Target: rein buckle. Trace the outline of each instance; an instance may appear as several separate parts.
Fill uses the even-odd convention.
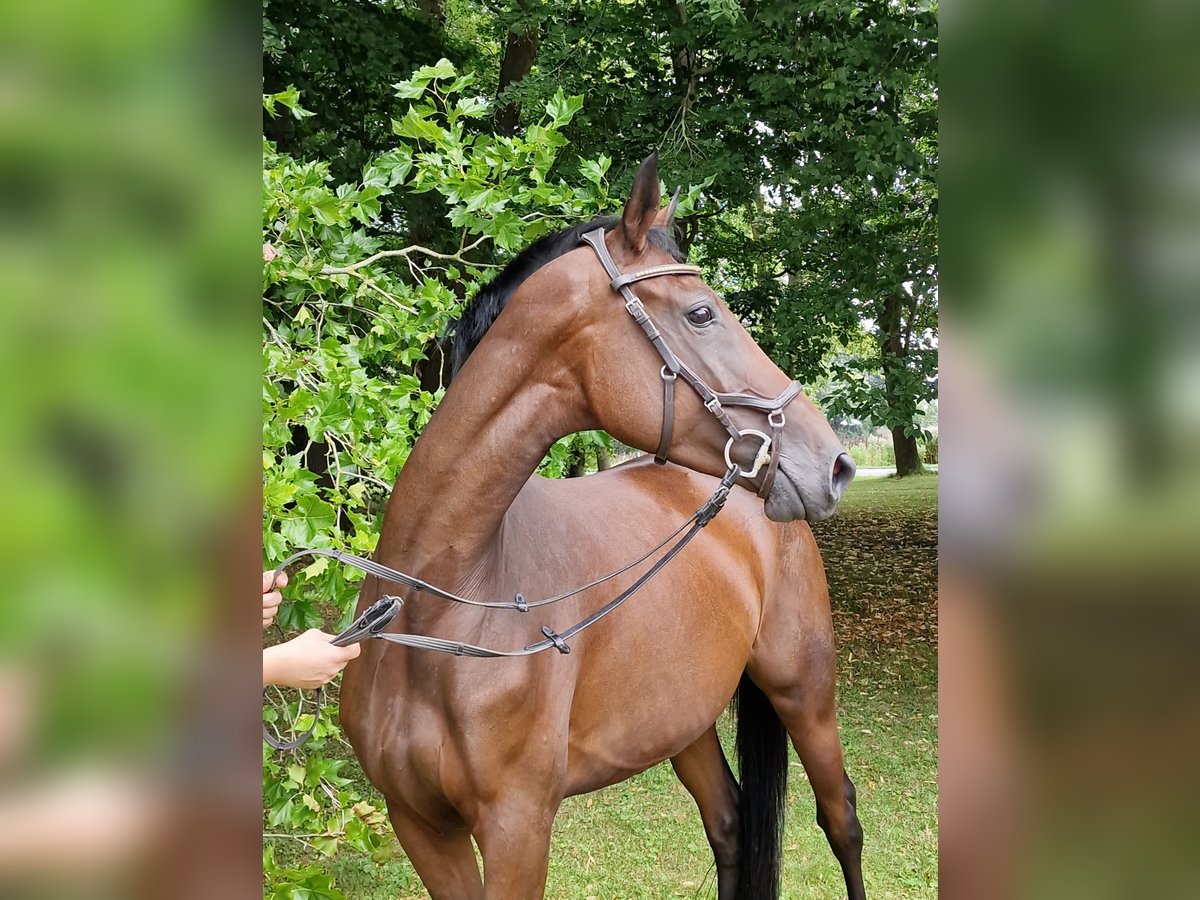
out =
[[[548,626],[543,626],[541,630],[545,636],[561,654],[570,654],[570,648],[561,637],[557,634]]]

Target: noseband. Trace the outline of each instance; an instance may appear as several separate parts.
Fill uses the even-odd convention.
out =
[[[611,280],[611,287],[624,299],[626,309],[641,328],[663,360],[660,376],[663,382],[663,414],[659,445],[654,457],[657,464],[666,464],[671,442],[674,422],[674,384],[681,375],[699,396],[705,407],[729,434],[724,453],[726,468],[737,469],[738,478],[754,479],[765,464],[766,470],[757,492],[763,500],[769,495],[777,470],[785,419],[783,409],[801,392],[801,385],[794,380],[779,396],[770,399],[747,393],[722,393],[713,390],[672,352],[648,315],[642,302],[629,287],[631,283],[665,275],[701,275],[700,267],[686,264],[660,265],[622,275],[606,247],[604,228],[599,228],[582,236],[581,240],[592,248]],[[739,406],[766,412],[770,434],[754,429],[738,429],[724,408]],[[730,456],[735,443],[745,437],[753,437],[762,441],[749,470],[735,466]]]

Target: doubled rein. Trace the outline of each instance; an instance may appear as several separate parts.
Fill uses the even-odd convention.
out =
[[[606,246],[603,226],[582,236],[581,240],[592,248],[611,280],[611,286],[624,300],[626,308],[664,361],[660,373],[663,384],[663,415],[659,445],[654,457],[657,464],[666,464],[671,442],[674,422],[674,384],[681,375],[699,396],[705,407],[724,428],[729,436],[723,453],[727,469],[738,469],[738,477],[754,479],[765,463],[767,468],[757,492],[763,500],[769,495],[777,470],[785,421],[784,408],[801,393],[801,385],[794,380],[776,398],[764,398],[750,393],[722,393],[713,390],[671,351],[641,302],[628,285],[642,280],[665,275],[701,275],[700,267],[687,264],[670,264],[656,266],[626,274],[621,274]],[[769,434],[757,429],[740,429],[733,424],[724,407],[748,407],[766,413]],[[735,444],[744,437],[753,437],[762,441],[751,468],[746,470],[736,467],[730,456]]]
[[[642,280],[665,275],[700,275],[699,267],[683,264],[661,265],[622,275],[605,246],[603,227],[582,236],[582,241],[592,247],[628,310],[664,361],[660,372],[664,387],[663,423],[655,463],[666,464],[674,423],[674,384],[680,376],[697,392],[708,411],[716,417],[729,434],[724,453],[727,470],[713,495],[677,529],[637,559],[593,581],[555,596],[530,602],[518,592],[512,601],[483,601],[457,595],[408,574],[361,557],[331,549],[305,549],[290,556],[276,567],[275,580],[290,564],[307,557],[327,557],[380,579],[450,602],[481,608],[518,610],[523,613],[573,597],[621,575],[667,548],[645,573],[599,609],[559,633],[543,624],[544,639],[519,649],[501,650],[441,638],[384,631],[403,607],[404,599],[393,595],[382,596],[330,642],[338,647],[373,639],[412,648],[477,658],[520,658],[555,649],[562,654],[571,653],[570,640],[627,601],[666,566],[721,510],[737,478],[754,479],[765,464],[767,468],[757,495],[767,497],[777,469],[785,406],[800,393],[801,386],[794,381],[777,397],[769,399],[750,394],[715,392],[671,351],[629,285]],[[738,429],[723,408],[727,406],[742,406],[766,412],[770,434],[754,429]],[[319,688],[311,725],[296,738],[286,742],[263,729],[264,741],[277,750],[293,750],[308,742],[316,727],[324,692]],[[751,469],[744,470],[732,461],[731,452],[737,441],[749,435],[762,441]]]

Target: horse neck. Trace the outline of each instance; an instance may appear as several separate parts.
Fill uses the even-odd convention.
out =
[[[460,371],[413,449],[392,490],[376,555],[380,562],[439,579],[438,586],[453,590],[474,583],[489,559],[509,507],[557,438],[586,427],[586,417],[564,374],[528,345],[529,332],[518,328],[495,329],[502,333],[488,334]]]

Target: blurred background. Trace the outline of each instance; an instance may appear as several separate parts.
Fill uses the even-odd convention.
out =
[[[260,892],[261,755],[253,583],[260,549],[261,18],[256,7],[230,12],[210,2],[52,2],[0,10],[0,476],[5,587],[0,605],[0,888],[54,896],[253,896]],[[957,1],[940,11],[941,168],[940,363],[944,368],[941,505],[941,883],[946,897],[1193,897],[1200,883],[1193,808],[1200,797],[1195,761],[1200,734],[1198,581],[1200,467],[1200,8],[1180,0],[1138,4]]]
[[[241,868],[240,894],[254,896],[258,884],[259,756],[256,613],[258,474],[257,338],[259,265],[258,14],[229,16],[208,2],[54,2],[4,5],[0,13],[0,469],[0,555],[5,573],[0,630],[0,894],[233,896],[217,884]]]
[[[1195,763],[1200,724],[1197,690],[1200,595],[1196,585],[1200,526],[1200,117],[1199,9],[1193,3],[985,3],[960,0],[941,9],[942,273],[943,476],[940,491],[940,824],[943,897],[1195,897],[1200,881],[1193,808],[1200,795]]]

